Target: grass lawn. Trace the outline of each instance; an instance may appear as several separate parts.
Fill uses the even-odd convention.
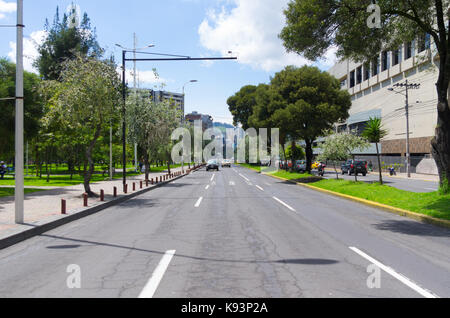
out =
[[[79,174],[74,174],[72,180],[70,179],[70,175],[51,175],[48,183],[45,175],[41,178],[37,177],[24,177],[24,186],[54,186],[58,187],[63,186],[70,186],[79,184],[83,182],[83,176],[77,175]],[[15,180],[11,176],[5,175],[4,179],[0,179],[0,185],[15,185]],[[103,176],[100,174],[96,174],[91,177],[91,182],[96,182],[108,180],[110,178],[107,175]],[[117,173],[114,175],[114,179],[122,179],[122,173]],[[128,172],[127,176],[139,175],[141,173],[132,172]]]
[[[441,219],[450,220],[450,194],[446,195],[441,195],[437,192],[419,193],[402,190],[385,185],[381,185],[377,183],[356,182],[348,180],[324,179],[310,184],[312,186],[344,194],[407,210]],[[307,174],[292,173],[280,170],[272,175],[291,180],[304,178],[312,176]]]
[[[385,185],[381,185],[378,183],[353,182],[355,181],[328,179],[330,180],[322,180],[313,184],[313,186],[328,190],[345,194],[395,207],[443,219],[450,220],[450,194],[446,195],[441,195],[437,192],[422,193],[418,193],[402,190]]]
[[[14,188],[0,188],[0,197],[13,196],[14,194]],[[30,193],[41,191],[45,191],[41,189],[25,188],[24,190],[25,194]]]

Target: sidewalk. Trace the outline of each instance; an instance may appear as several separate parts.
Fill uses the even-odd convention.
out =
[[[61,215],[61,199],[66,199],[66,208],[68,215],[72,211],[83,208],[83,199],[84,187],[82,183],[78,185],[65,187],[39,187],[33,186],[33,188],[50,188],[49,190],[36,192],[25,195],[24,208],[24,224],[31,225],[41,223],[47,219],[51,219]],[[25,225],[15,224],[15,209],[14,196],[0,197],[0,235],[10,231],[18,229]],[[117,196],[123,195],[122,178],[117,180],[96,182],[91,184],[92,191],[98,194],[102,188],[105,194],[105,202],[110,201],[113,197],[113,187],[117,186]],[[136,190],[140,190],[140,182],[145,180],[145,174],[134,176],[127,177],[128,193],[133,193],[132,183],[136,182]],[[100,198],[89,198],[88,205],[93,206],[100,204]],[[167,174],[167,171],[157,173],[150,173],[149,179],[155,178]],[[171,173],[181,171],[181,168],[175,168],[171,170]],[[185,165],[185,171],[189,168]],[[143,187],[145,187],[145,182],[143,182]]]
[[[439,176],[437,175],[431,175],[423,174],[411,173],[411,178],[407,178],[407,173],[404,173],[396,172],[396,175],[392,176],[390,176],[389,172],[382,172],[383,177],[384,176],[397,178],[412,179],[418,180],[427,181],[439,182]],[[331,172],[335,172],[334,168],[330,167],[326,167],[325,170]],[[374,175],[378,175],[378,171],[372,171],[368,174]],[[337,167],[338,173],[341,171],[339,167]]]

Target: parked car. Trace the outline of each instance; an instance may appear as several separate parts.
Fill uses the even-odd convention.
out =
[[[300,172],[302,173],[306,172],[306,161],[304,160],[297,160],[295,165],[294,169],[296,172]]]
[[[341,165],[341,170],[342,174],[348,173],[346,174],[350,175],[356,172],[356,175],[361,174],[366,177],[367,171],[367,161],[350,159],[345,162],[345,163]]]
[[[222,167],[231,167],[231,160],[227,159],[224,159],[222,162]]]
[[[206,171],[212,170],[216,170],[219,171],[219,163],[217,159],[211,159],[209,160],[208,161],[206,167]]]

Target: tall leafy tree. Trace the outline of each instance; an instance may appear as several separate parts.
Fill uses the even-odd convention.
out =
[[[288,51],[295,52],[311,60],[320,59],[330,47],[337,47],[337,56],[348,58],[361,62],[369,60],[382,50],[388,50],[397,49],[401,43],[413,40],[417,35],[426,33],[430,34],[436,45],[438,70],[439,74],[436,86],[438,99],[437,106],[438,115],[434,138],[431,143],[433,156],[438,167],[441,188],[449,190],[450,166],[450,108],[448,100],[450,77],[450,0],[422,0],[418,1],[404,0],[376,0],[381,12],[381,28],[369,28],[367,22],[371,17],[367,10],[368,6],[372,4],[372,0],[291,0],[287,8],[284,12],[286,19],[286,25],[280,33],[280,37]]]
[[[35,74],[25,71],[24,74],[24,102],[26,106],[24,110],[24,126],[25,138],[27,141],[35,138],[39,129],[39,121],[43,114],[43,109],[39,94],[36,89],[41,79]],[[6,160],[14,156],[14,141],[15,119],[15,101],[13,100],[0,100],[0,114],[1,118],[0,133],[0,154],[1,160]],[[15,96],[15,79],[16,65],[5,59],[0,59],[0,98],[7,98]]]
[[[242,124],[242,128],[245,130],[249,128],[248,120],[251,115],[256,104],[256,94],[257,86],[251,85],[246,85],[239,90],[236,94],[228,98],[227,103],[229,105],[229,109],[233,117],[233,123],[236,127],[240,123]]]
[[[100,58],[103,52],[97,41],[96,30],[91,25],[88,15],[84,13],[79,26],[74,26],[69,23],[69,17],[65,14],[60,18],[58,6],[52,25],[46,20],[45,28],[47,35],[44,41],[38,48],[39,55],[34,64],[44,79],[49,80],[58,80],[61,74],[63,62],[69,59],[73,59],[78,55]]]
[[[84,146],[84,151],[87,161],[87,167],[84,172],[84,189],[91,196],[95,195],[90,189],[90,182],[94,169],[93,152],[97,142],[103,131],[109,128],[110,122],[118,120],[119,109],[116,108],[121,104],[121,83],[114,64],[92,58],[79,56],[63,63],[60,81],[42,81],[41,92],[47,103],[48,111],[43,119],[48,130],[53,132],[58,131],[64,136],[68,134],[79,139]]]
[[[312,146],[314,141],[322,135],[323,131],[331,129],[336,122],[344,120],[349,116],[348,112],[351,105],[350,95],[345,91],[341,90],[339,81],[328,73],[320,71],[318,68],[306,66],[299,68],[292,66],[288,66],[282,71],[276,74],[271,82],[271,89],[273,92],[273,105],[275,110],[271,116],[272,124],[284,130],[293,139],[301,139],[305,141],[305,148],[307,171],[311,173],[311,166],[313,154]]]
[[[382,125],[381,118],[370,118],[362,134],[369,142],[374,143],[375,143],[376,147],[377,154],[377,158],[379,170],[379,178],[380,184],[383,184],[381,168],[381,164],[379,150],[378,145],[384,137],[388,134],[387,130],[382,128]]]

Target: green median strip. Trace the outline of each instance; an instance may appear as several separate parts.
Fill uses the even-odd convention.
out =
[[[419,193],[402,190],[386,185],[381,185],[378,183],[357,182],[339,179],[323,179],[306,174],[293,173],[282,170],[277,172],[268,174],[282,179],[302,183],[308,183],[308,186],[325,190],[365,200],[395,208],[413,212],[426,216],[443,220],[450,221],[450,195],[441,195],[437,192]]]

